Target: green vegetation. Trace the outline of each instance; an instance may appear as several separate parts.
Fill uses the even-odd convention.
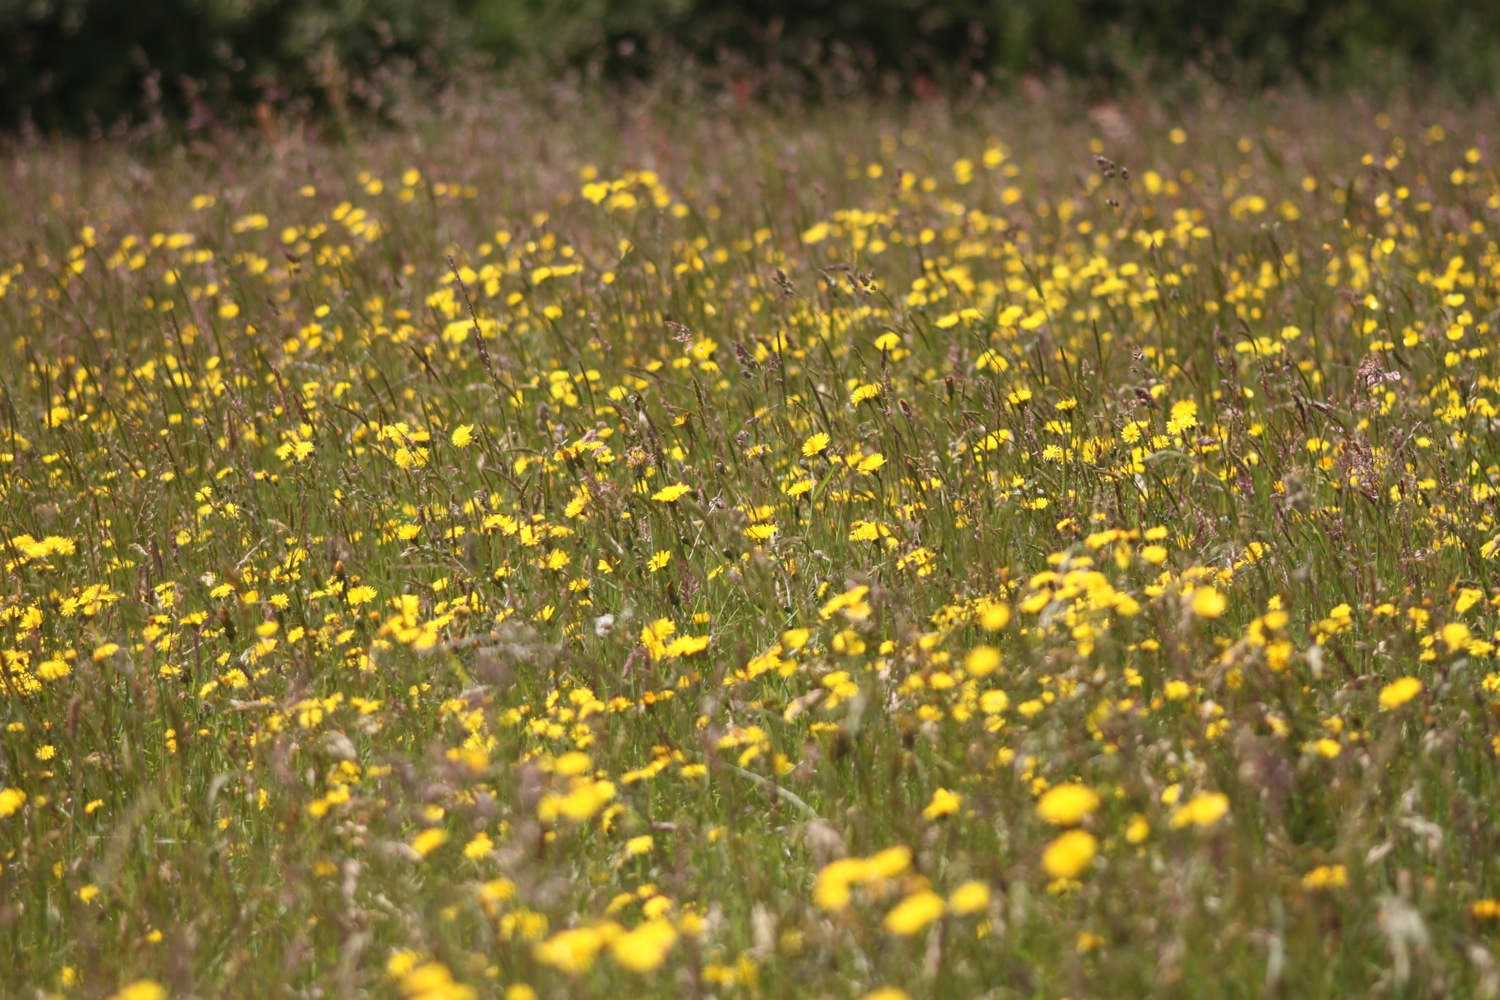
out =
[[[321,146],[289,133],[140,157],[126,144],[20,142],[0,162],[0,554],[0,962],[10,994],[72,997],[311,996],[1350,997],[1495,996],[1500,911],[1498,478],[1500,474],[1496,108],[1379,108],[1350,97],[1084,107],[1057,96],[892,110],[864,102],[784,114],[653,99],[607,104],[561,89],[478,92],[415,125]]]
[[[1500,82],[1500,5],[1480,0],[1247,0],[1226,5],[1185,0],[734,0],[425,0],[136,0],[0,0],[0,127],[89,133],[163,121],[190,134],[286,112],[342,127],[351,112],[383,118],[391,101],[409,86],[440,87],[482,65],[542,77],[568,72],[619,80],[646,78],[691,62],[698,82],[741,95],[839,97],[870,90],[906,95],[966,92],[979,85],[1005,91],[1022,78],[1064,73],[1108,94],[1176,81],[1186,67],[1246,88],[1300,83],[1399,93],[1427,83],[1464,95],[1494,93]]]
[[[440,79],[464,49],[467,27],[449,0],[415,3],[393,0],[0,0],[0,128],[12,131],[23,124],[50,132],[111,132],[127,125],[167,121],[190,132],[254,119],[257,106],[283,113],[340,117],[356,110],[380,112],[391,96],[417,80]]]

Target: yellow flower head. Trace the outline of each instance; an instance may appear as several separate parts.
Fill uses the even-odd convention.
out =
[[[572,976],[581,975],[591,970],[599,951],[604,948],[608,940],[617,936],[619,929],[617,925],[608,924],[599,926],[568,929],[560,931],[533,947],[533,955],[537,961]]]
[[[425,858],[448,840],[448,834],[441,828],[429,828],[423,830],[415,836],[410,846],[420,857]]]
[[[1421,680],[1411,677],[1403,677],[1383,686],[1379,694],[1379,704],[1382,710],[1393,710],[1400,707],[1413,699],[1425,689]]]
[[[1224,596],[1212,587],[1202,587],[1194,591],[1191,600],[1191,607],[1194,615],[1201,618],[1211,619],[1220,617],[1224,612],[1227,606],[1227,602]]]
[[[1343,887],[1347,882],[1347,872],[1344,865],[1324,865],[1313,869],[1302,877],[1302,886],[1310,890],[1325,890]]]
[[[1038,802],[1037,811],[1040,818],[1049,823],[1059,826],[1076,826],[1100,807],[1100,797],[1089,787],[1075,782],[1054,786],[1045,793]]]
[[[1202,828],[1212,827],[1229,813],[1229,801],[1227,795],[1217,792],[1205,792],[1198,794],[1175,810],[1171,818],[1170,824],[1173,829],[1181,829],[1188,826],[1196,826]]]
[[[165,988],[151,980],[138,980],[122,988],[119,992],[112,994],[109,1000],[166,1000],[168,994]]]
[[[989,675],[999,668],[1001,661],[1000,651],[993,646],[981,645],[970,651],[965,658],[964,665],[967,672],[972,675],[980,677]]]
[[[644,973],[659,967],[678,939],[678,932],[667,919],[652,919],[613,939],[609,945],[611,955],[623,967],[633,972]]]
[[[957,916],[966,916],[981,912],[989,906],[990,892],[988,885],[980,881],[972,880],[959,885],[949,896],[948,909]]]
[[[681,483],[676,483],[664,487],[652,495],[653,500],[663,503],[672,503],[690,492],[690,487]]]
[[[25,802],[27,797],[25,792],[19,789],[11,787],[0,789],[0,818],[11,816],[19,810]]]
[[[918,933],[943,915],[946,905],[942,897],[930,890],[921,890],[904,899],[886,915],[882,925],[887,932],[900,936],[908,936]]]
[[[1099,844],[1094,836],[1079,828],[1063,833],[1045,848],[1042,857],[1042,865],[1045,872],[1054,879],[1075,879],[1089,869]]]
[[[962,802],[962,796],[945,788],[939,788],[934,793],[931,801],[923,811],[924,819],[933,820],[945,817],[954,813],[959,809]]]

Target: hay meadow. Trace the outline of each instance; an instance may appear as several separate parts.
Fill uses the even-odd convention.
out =
[[[1500,433],[1500,148],[1493,108],[1298,94],[1091,103],[1036,87],[993,99],[766,108],[707,95],[486,92],[393,127],[322,140],[287,122],[186,144],[14,140],[0,164],[0,991],[16,997],[629,997],[1026,998],[1495,997],[1500,991]]]

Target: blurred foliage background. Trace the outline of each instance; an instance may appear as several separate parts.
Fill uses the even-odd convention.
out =
[[[499,70],[545,78],[566,72],[604,80],[648,77],[690,62],[705,81],[750,93],[791,90],[810,95],[865,89],[919,95],[946,89],[1011,85],[1029,75],[1062,73],[1088,87],[1114,90],[1172,79],[1189,66],[1236,85],[1256,87],[1302,81],[1325,87],[1361,86],[1396,89],[1421,83],[1470,94],[1500,86],[1500,4],[1490,0],[1244,0],[1223,4],[1174,0],[422,0],[0,0],[0,128],[100,132],[143,122],[165,122],[193,129],[289,108],[336,115],[380,109],[400,87],[439,85],[461,74]]]

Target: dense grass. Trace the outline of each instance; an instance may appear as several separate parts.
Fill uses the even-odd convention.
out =
[[[0,758],[0,964],[15,995],[730,996],[1295,997],[1495,995],[1500,853],[1496,329],[1500,301],[1494,108],[1378,108],[1332,98],[1086,108],[1048,96],[980,108],[853,106],[805,113],[498,93],[458,104],[407,130],[332,149],[283,134],[167,153],[88,145],[17,145],[0,163],[0,501],[3,754]]]

